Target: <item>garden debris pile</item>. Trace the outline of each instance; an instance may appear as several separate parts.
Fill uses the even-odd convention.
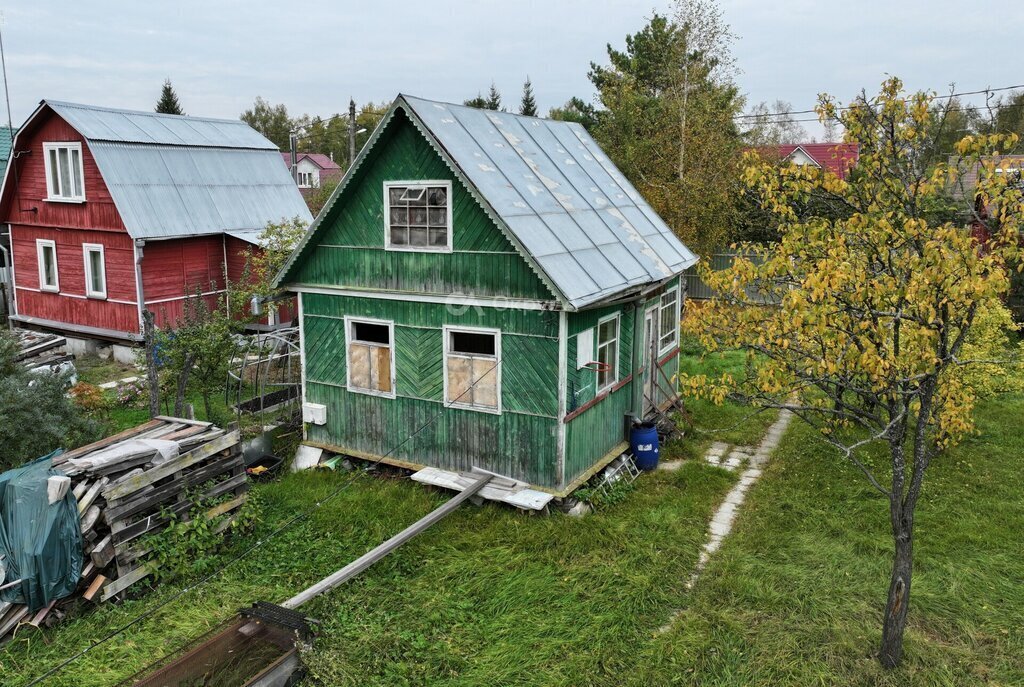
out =
[[[65,532],[54,526],[47,531],[61,531],[60,541],[46,543],[52,554],[40,557],[39,545],[23,544],[0,565],[6,568],[6,582],[1,582],[0,601],[0,642],[26,624],[36,627],[53,625],[65,616],[67,607],[81,599],[98,604],[123,594],[128,588],[156,572],[146,560],[147,549],[145,536],[163,530],[175,519],[193,517],[197,504],[214,504],[201,514],[217,521],[218,533],[228,528],[247,498],[248,484],[237,431],[228,432],[209,423],[161,416],[141,425],[83,447],[61,454],[55,454],[0,476],[0,487],[13,474],[33,469],[41,501],[71,509],[70,521],[79,526]],[[49,580],[53,594],[39,595],[40,574],[18,575],[28,569],[46,569],[42,577]],[[53,553],[75,544],[79,547],[68,566],[59,564]],[[25,563],[32,559],[39,565]]]

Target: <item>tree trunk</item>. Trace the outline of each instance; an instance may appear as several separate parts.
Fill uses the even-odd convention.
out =
[[[913,529],[912,516],[908,517],[901,513],[893,519],[893,531],[895,546],[895,554],[883,625],[883,633],[879,661],[887,668],[895,668],[900,664],[902,657],[904,632],[909,608],[912,572],[912,543]],[[902,507],[896,503],[893,508],[903,511]]]
[[[160,414],[160,393],[155,352],[155,330],[153,314],[148,309],[143,311],[143,329],[147,374],[147,382],[149,393],[149,410],[151,418]]]
[[[193,363],[192,355],[186,354],[184,359],[183,368],[179,376],[177,386],[175,399],[174,414],[175,417],[182,417],[186,392],[189,379]]]

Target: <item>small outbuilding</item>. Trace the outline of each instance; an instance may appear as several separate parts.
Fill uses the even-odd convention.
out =
[[[455,471],[482,468],[553,493],[568,493],[625,449],[628,420],[668,404],[677,364],[680,310],[685,294],[678,275],[697,261],[579,124],[513,115],[399,95],[283,270],[278,284],[298,294],[302,340],[305,443],[331,451],[412,468],[427,466]]]

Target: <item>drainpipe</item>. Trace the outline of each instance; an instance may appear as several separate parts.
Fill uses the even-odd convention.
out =
[[[11,273],[13,269],[13,263],[11,253],[1,240],[0,242],[0,253],[2,253],[6,267],[5,277],[4,281],[5,285],[4,289],[7,313],[7,322],[10,329],[14,327],[12,318],[14,314],[13,297],[13,286],[11,278]],[[10,237],[9,231],[2,236]]]
[[[144,327],[142,314],[145,307],[142,271],[142,262],[144,255],[144,247],[146,243],[144,239],[135,239],[134,243],[135,261],[135,273],[138,309],[139,331],[141,336]]]

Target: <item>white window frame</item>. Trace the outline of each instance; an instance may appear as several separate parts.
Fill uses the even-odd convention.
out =
[[[448,180],[427,180],[393,181],[389,180],[383,183],[383,207],[385,249],[391,251],[441,253],[451,253],[453,249],[453,236],[454,230],[452,216],[452,207],[453,203],[452,192],[452,182]],[[391,241],[390,210],[390,188],[397,186],[415,188],[444,187],[446,191],[446,206],[447,242],[445,246],[419,246],[393,245]]]
[[[81,142],[47,142],[43,144],[44,169],[46,178],[47,194],[46,200],[51,202],[82,203],[86,200],[83,150]],[[52,150],[69,149],[69,163],[71,158],[70,151],[74,150],[78,151],[78,170],[81,182],[81,193],[77,195],[64,196],[60,194],[60,189],[54,188],[53,179],[53,170],[51,165],[50,156]],[[58,171],[58,183],[63,183],[63,179],[59,179],[59,169]],[[72,177],[75,170],[71,170]]]
[[[678,345],[679,337],[680,318],[681,292],[678,285],[666,290],[660,297],[657,305],[658,321],[657,323],[658,327],[657,335],[658,339],[658,356],[663,355],[671,350]],[[670,293],[675,293],[675,305],[673,309],[672,318],[673,326],[671,340],[667,343],[663,344],[661,331],[664,315],[664,300]]]
[[[443,337],[443,358],[442,362],[443,374],[443,402],[446,407],[470,410],[492,414],[501,415],[503,410],[502,395],[502,334],[501,329],[465,326],[450,326],[446,325],[442,327]],[[496,367],[495,376],[497,406],[494,408],[455,401],[449,401],[448,360],[450,356],[461,357],[474,357],[451,352],[451,335],[453,333],[492,334],[495,338],[495,361]]]
[[[600,349],[602,345],[600,337],[602,323],[603,324],[614,319],[616,321],[615,332],[615,355],[613,359],[611,380],[604,386],[599,387],[600,369],[595,370],[595,387],[597,396],[618,384],[619,378],[619,362],[621,355],[621,320],[620,313],[617,312],[599,319],[597,324],[594,339],[595,344],[594,355],[595,362],[599,362],[600,358]]]
[[[396,378],[395,355],[394,321],[375,318],[344,316],[345,334],[344,344],[346,361],[346,389],[351,392],[391,399],[396,399]],[[354,386],[351,377],[352,366],[349,349],[349,345],[353,340],[353,325],[357,323],[362,323],[387,326],[389,331],[390,367],[390,392],[386,392]],[[371,345],[383,346],[374,342],[361,342]]]
[[[299,188],[315,188],[313,181],[314,177],[314,172],[302,171],[297,171],[297,184]]]
[[[100,244],[84,243],[83,248],[84,271],[85,277],[85,292],[87,297],[101,299],[107,299],[107,281],[105,263],[105,255],[104,246]],[[93,277],[90,256],[94,252],[98,252],[100,256],[102,290],[97,291],[92,290]]]
[[[39,287],[41,291],[55,293],[60,291],[59,278],[59,266],[58,255],[55,241],[51,239],[36,239],[38,273],[39,277]],[[44,248],[50,248],[53,254],[54,276],[54,285],[48,285],[45,276],[45,271]]]

